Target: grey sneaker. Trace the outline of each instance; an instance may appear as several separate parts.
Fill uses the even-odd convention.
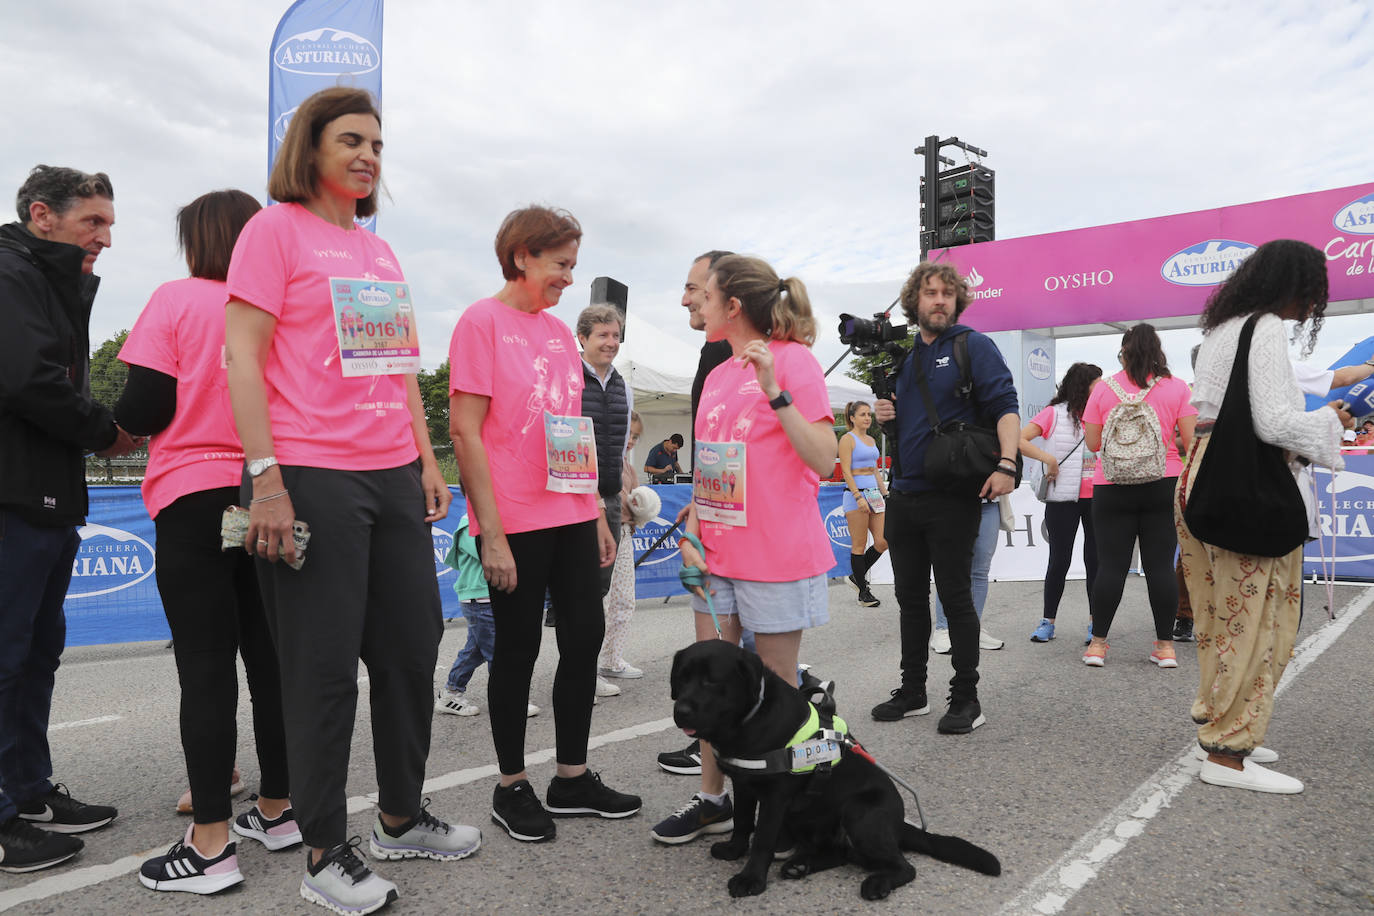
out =
[[[379,815],[374,825],[369,843],[369,850],[374,859],[391,860],[419,857],[448,861],[464,858],[477,851],[481,844],[482,836],[477,828],[459,824],[450,825],[428,813],[429,799],[425,799],[419,814],[398,833],[385,827]]]
[[[398,891],[394,884],[374,874],[354,852],[361,841],[356,835],[346,843],[327,849],[317,863],[311,863],[307,852],[307,872],[300,885],[300,895],[306,900],[341,914],[366,914],[376,911],[398,899]]]

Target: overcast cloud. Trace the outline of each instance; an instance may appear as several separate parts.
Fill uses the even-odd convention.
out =
[[[923,164],[911,151],[933,132],[984,148],[997,175],[997,233],[1003,238],[1183,212],[1359,183],[1371,179],[1374,22],[1364,2],[1332,2],[980,4],[759,2],[463,4],[391,0],[384,33],[384,179],[389,190],[378,223],[414,286],[427,367],[443,361],[452,327],[465,305],[500,288],[491,239],[504,213],[528,202],[546,202],[571,209],[585,227],[577,280],[556,313],[571,324],[595,275],[610,275],[630,285],[629,353],[669,371],[690,372],[699,340],[687,331],[679,291],[692,256],[716,246],[757,254],[811,286],[824,333],[816,354],[826,365],[842,352],[832,321],[840,310],[876,311],[888,305],[918,255],[917,183]],[[7,140],[0,149],[0,191],[7,200],[38,161],[110,172],[116,191],[115,245],[96,264],[104,280],[92,321],[94,342],[130,326],[153,288],[186,272],[174,249],[175,209],[206,190],[234,186],[265,197],[268,44],[288,0],[244,0],[228,6],[153,0],[48,0],[4,6]],[[1368,319],[1346,319],[1317,355],[1328,360],[1374,330]],[[1101,340],[1059,344],[1061,369],[1071,359],[1116,351]],[[1185,368],[1191,331],[1169,336],[1170,361]]]

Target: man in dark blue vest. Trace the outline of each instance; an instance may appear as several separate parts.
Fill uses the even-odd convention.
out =
[[[622,467],[629,434],[630,413],[633,408],[632,390],[612,364],[619,351],[623,327],[623,315],[614,305],[596,303],[583,310],[576,323],[576,332],[582,351],[584,382],[580,415],[592,418],[596,438],[599,496],[606,520],[618,545],[620,534]],[[613,567],[601,567],[602,595],[609,590]]]

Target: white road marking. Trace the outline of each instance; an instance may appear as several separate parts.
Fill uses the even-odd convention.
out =
[[[122,720],[120,715],[107,715],[83,720],[78,720],[54,724],[50,724],[48,731],[50,733],[54,731],[70,728],[74,728]]]
[[[165,851],[165,846],[161,846],[105,864],[84,867],[43,878],[24,886],[0,892],[0,911],[122,877],[137,871],[146,859]],[[658,733],[674,727],[672,719],[666,718],[631,726],[589,738],[589,750]],[[434,792],[497,776],[498,768],[495,764],[450,772],[426,780],[422,792]],[[351,815],[375,807],[377,793],[347,799],[347,810]],[[556,752],[552,747],[526,755],[527,765],[534,765],[552,761]]]
[[[999,916],[1030,914],[1048,916],[1059,913],[1074,895],[1095,878],[1106,863],[1125,848],[1130,839],[1143,833],[1148,823],[1182,791],[1193,784],[1201,764],[1193,755],[1194,744],[1190,744],[1178,757],[1161,767],[1082,837],[1061,857],[999,910]],[[1278,696],[1374,603],[1374,590],[1368,590],[1350,604],[1344,613],[1321,627],[1299,645],[1274,693]]]

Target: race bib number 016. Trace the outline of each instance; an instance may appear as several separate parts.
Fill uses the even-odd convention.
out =
[[[341,372],[344,377],[417,373],[420,368],[420,354],[414,308],[407,283],[365,279],[329,278],[331,296],[339,342]]]
[[[699,443],[694,463],[693,484],[693,496],[699,519],[734,526],[746,525],[746,446],[744,442]]]
[[[597,493],[598,471],[593,421],[589,418],[560,416],[545,411],[544,418],[548,472],[546,489],[552,492],[586,494]]]

